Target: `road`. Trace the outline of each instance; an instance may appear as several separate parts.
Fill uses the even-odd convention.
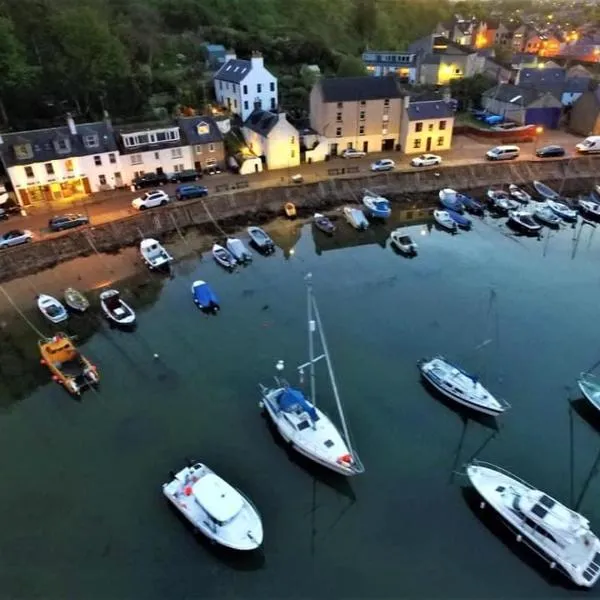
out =
[[[78,201],[61,201],[28,210],[27,216],[15,215],[0,224],[0,234],[12,229],[30,229],[36,239],[53,235],[47,229],[49,217],[59,214],[78,212],[87,214],[92,224],[98,224],[132,215],[138,212],[131,207],[131,200],[144,192],[131,192],[127,190],[118,190],[111,192],[100,193]],[[358,159],[345,159],[337,158],[326,162],[306,164],[286,170],[266,171],[246,177],[229,173],[203,177],[201,183],[207,187],[210,195],[218,192],[224,186],[234,186],[241,181],[247,181],[251,189],[289,185],[290,177],[298,173],[302,174],[305,182],[317,181],[331,177],[328,170],[357,167],[362,174],[368,172],[370,163],[380,158],[394,158],[397,171],[409,171],[415,169],[409,165],[411,157],[403,154],[389,153],[374,154]],[[458,166],[485,161],[485,151],[490,148],[490,143],[478,141],[464,136],[455,136],[452,150],[439,153],[443,158],[443,166]],[[580,139],[563,132],[552,132],[552,139],[545,139],[538,142],[538,146],[550,143],[559,143],[569,150]],[[537,160],[534,155],[536,145],[532,143],[521,144],[521,156],[518,160]],[[175,184],[169,184],[163,188],[170,195],[174,194]]]

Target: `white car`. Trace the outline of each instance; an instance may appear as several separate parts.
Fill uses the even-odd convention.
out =
[[[342,159],[343,158],[361,158],[367,155],[366,154],[366,153],[353,148],[346,148],[341,154]]]
[[[395,162],[390,159],[381,159],[374,162],[370,165],[370,170],[375,172],[391,170],[395,168]]]
[[[424,154],[411,159],[411,165],[417,167],[439,165],[442,163],[442,159],[440,156],[432,154]]]
[[[0,236],[0,248],[5,248],[29,242],[32,240],[33,236],[31,231],[27,230],[17,230],[11,230]]]
[[[140,211],[149,208],[166,205],[169,201],[169,196],[163,190],[154,190],[146,193],[142,196],[133,200],[132,203],[133,208]]]

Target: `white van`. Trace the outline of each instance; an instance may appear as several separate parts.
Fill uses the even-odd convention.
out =
[[[600,136],[588,136],[583,142],[576,144],[575,149],[580,153],[591,153],[600,152]]]
[[[486,158],[489,160],[505,160],[517,158],[520,154],[520,148],[515,145],[503,145],[492,148],[486,152]]]

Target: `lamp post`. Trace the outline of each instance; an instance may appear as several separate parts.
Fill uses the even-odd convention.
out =
[[[534,154],[536,153],[540,136],[543,134],[544,130],[545,129],[541,126],[536,126],[535,132],[534,145]]]

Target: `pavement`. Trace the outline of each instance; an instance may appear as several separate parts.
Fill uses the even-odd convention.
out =
[[[48,220],[55,215],[70,213],[83,213],[87,215],[92,225],[127,217],[137,213],[131,206],[131,200],[144,193],[144,191],[114,190],[116,191],[98,193],[81,200],[69,200],[47,203],[42,206],[27,208],[27,216],[13,215],[8,220],[0,222],[0,234],[12,229],[27,229],[32,230],[35,240],[56,235],[48,231]],[[367,173],[372,162],[381,158],[392,158],[396,163],[396,171],[411,171],[416,169],[410,165],[411,156],[392,152],[390,153],[370,153],[367,157],[355,159],[336,158],[329,161],[302,165],[288,169],[273,171],[266,171],[248,176],[226,173],[204,177],[199,183],[207,187],[210,195],[218,193],[228,186],[232,187],[241,182],[247,182],[249,188],[254,189],[290,185],[292,175],[302,174],[304,182],[308,183],[331,178],[330,170],[354,167],[358,167],[359,173]],[[493,144],[457,134],[451,151],[439,152],[444,162],[441,167],[467,165],[485,161],[485,153]],[[552,143],[559,144],[565,147],[568,155],[573,155],[575,145],[581,138],[561,131],[553,131],[545,134],[535,143],[520,144],[521,154],[518,161],[545,160],[565,160],[563,159],[536,159],[535,148]],[[174,196],[176,184],[169,184],[163,188],[169,195]]]

